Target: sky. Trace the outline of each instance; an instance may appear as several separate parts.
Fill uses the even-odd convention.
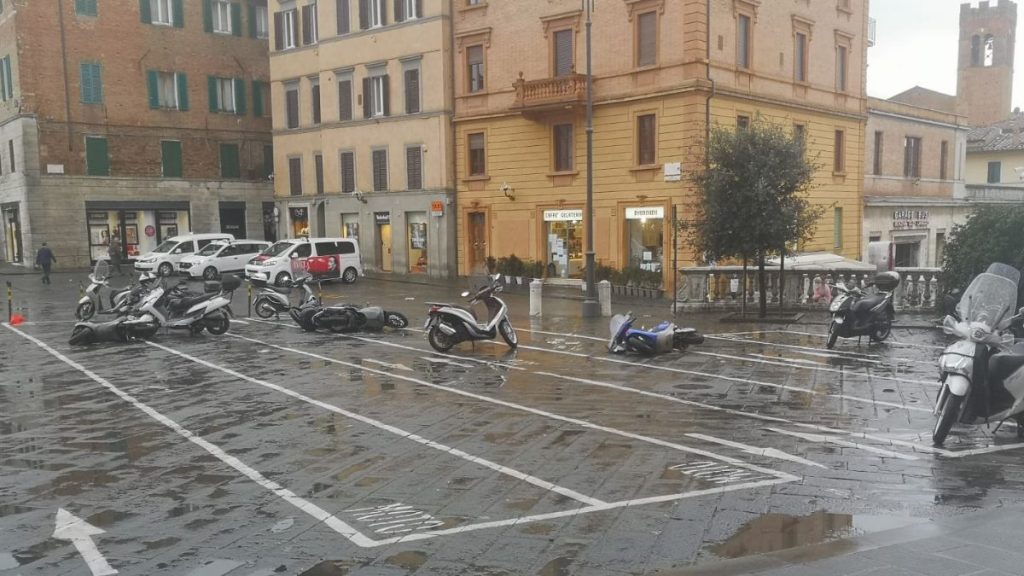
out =
[[[963,0],[870,0],[870,14],[877,22],[875,45],[868,49],[868,94],[875,97],[888,98],[916,85],[952,95],[956,93],[958,46],[959,8]],[[1018,14],[1013,97],[1013,106],[1024,108],[1024,34],[1020,31],[1024,17],[1024,1],[1018,0]],[[972,4],[978,6],[978,0],[972,0]],[[990,0],[994,6],[998,0]]]

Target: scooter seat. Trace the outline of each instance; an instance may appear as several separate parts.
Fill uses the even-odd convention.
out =
[[[210,293],[198,296],[181,298],[170,303],[170,307],[172,310],[179,311],[184,311],[199,303],[210,300],[218,294]]]
[[[884,301],[885,297],[882,295],[875,294],[866,296],[854,302],[851,308],[851,311],[856,314],[869,312],[870,310]]]
[[[1024,343],[1017,343],[1008,351],[1004,352],[1000,352],[991,356],[989,360],[989,380],[993,382],[1002,382],[1007,377],[1022,367],[1024,367]]]

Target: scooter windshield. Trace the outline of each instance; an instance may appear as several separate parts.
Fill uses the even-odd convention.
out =
[[[978,275],[963,294],[957,306],[957,311],[961,319],[967,323],[980,322],[985,324],[994,330],[999,328],[1004,319],[1008,318],[1011,312],[1015,309],[1018,292],[1017,284],[1004,276],[993,274],[987,272]]]
[[[103,258],[98,260],[97,261],[92,275],[96,282],[102,282],[109,278],[109,272],[110,268],[108,259]]]
[[[628,330],[629,324],[629,318],[627,315],[617,314],[611,318],[609,327],[610,333],[609,347],[614,346],[623,336],[625,331]]]

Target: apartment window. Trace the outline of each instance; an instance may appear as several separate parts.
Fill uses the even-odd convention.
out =
[[[387,74],[378,74],[363,79],[363,94],[364,118],[382,117],[390,115],[389,102],[390,98],[389,85],[389,78]]]
[[[346,34],[351,31],[350,12],[350,5],[349,0],[336,0],[336,26],[338,35]]]
[[[10,55],[8,55],[1,59],[0,60],[0,96],[4,102],[13,98],[14,91],[13,86],[13,79]]]
[[[911,178],[921,178],[921,137],[905,137],[904,150],[904,177]]]
[[[261,176],[265,179],[269,178],[270,176],[274,174],[274,166],[273,145],[263,145],[263,158]]]
[[[410,68],[404,71],[405,95],[405,110],[406,114],[412,114],[421,112],[420,93],[420,71],[418,67],[416,68]]]
[[[338,81],[339,109],[339,121],[351,121],[353,118],[353,108],[352,85],[351,77],[347,77]]]
[[[241,79],[223,78],[209,76],[208,81],[209,107],[211,112],[233,113],[240,115],[245,115],[245,85]]]
[[[637,116],[637,158],[638,164],[642,166],[655,164],[656,160],[656,117],[653,113]]]
[[[935,261],[933,265],[936,267],[942,267],[944,258],[945,246],[946,242],[945,238],[946,236],[945,232],[936,232],[935,249]]]
[[[845,134],[843,130],[835,130],[834,143],[834,168],[833,172],[837,174],[841,174],[845,173],[845,144],[844,140]]]
[[[553,36],[553,68],[555,77],[565,76],[574,72],[574,59],[573,40],[574,30],[570,29],[556,31]]]
[[[636,34],[636,66],[641,67],[654,66],[657,62],[657,48],[658,44],[657,29],[657,11],[652,11],[637,15]]]
[[[882,175],[884,146],[884,136],[882,131],[875,131],[874,138],[873,175]]]
[[[250,5],[250,36],[257,38],[264,39],[269,38],[269,10],[265,0],[259,0]]]
[[[293,9],[275,13],[274,17],[275,35],[275,49],[278,50],[296,48],[298,39],[298,15],[296,9]]]
[[[288,158],[289,174],[289,190],[291,196],[302,196],[302,182],[301,159],[298,157]]]
[[[805,148],[806,136],[806,127],[801,124],[795,124],[793,128],[793,136],[795,141],[801,148]]]
[[[97,0],[75,0],[75,11],[78,16],[89,16],[93,17],[97,16]],[[1,7],[0,11],[2,11]]]
[[[553,127],[554,157],[554,172],[568,172],[573,170],[574,167],[573,124],[558,124]]]
[[[318,43],[318,30],[317,7],[317,3],[313,3],[301,7],[302,27],[302,44],[306,46]]]
[[[740,14],[737,19],[737,44],[736,48],[737,52],[737,66],[746,69],[750,68],[752,31],[751,26],[752,21],[750,16],[745,14]]]
[[[388,166],[387,149],[378,149],[372,151],[372,159],[373,187],[374,191],[384,191],[388,190]]]
[[[319,195],[323,195],[325,190],[324,181],[324,177],[323,158],[322,154],[314,154],[314,161],[315,176],[316,188],[316,193]]]
[[[848,62],[848,47],[844,45],[838,45],[836,53],[836,90],[840,92],[844,92],[847,90]]]
[[[359,0],[360,12],[360,29],[365,29],[381,27],[385,24],[385,11],[384,0]]]
[[[285,91],[286,115],[286,128],[293,129],[299,127],[299,111],[298,88],[298,84],[292,84],[287,86]]]
[[[147,87],[150,108],[155,109],[188,110],[188,95],[186,74],[173,72],[147,71]]]
[[[416,145],[406,147],[407,187],[408,190],[419,190],[423,189],[422,159],[422,146]]]
[[[181,0],[144,0],[140,3],[141,15],[143,22],[152,24],[170,26],[175,25],[175,14],[181,16]]]
[[[482,176],[486,175],[486,165],[485,138],[483,133],[475,133],[467,135],[468,143],[469,176]]]
[[[947,169],[948,161],[948,141],[941,141],[940,150],[940,165],[939,176],[940,180],[946,180],[948,175]]]
[[[348,151],[340,153],[341,188],[341,192],[346,193],[351,193],[356,190],[355,165],[354,152]]]
[[[319,81],[318,79],[311,79],[311,95],[312,123],[318,126],[321,122],[321,97]]]
[[[750,117],[745,115],[737,115],[737,130],[745,130],[749,128],[750,122]]]
[[[838,250],[843,248],[843,208],[838,207],[834,209],[834,248]]]
[[[395,0],[395,21],[398,22],[420,18],[422,14],[422,0]]]
[[[166,178],[179,178],[183,177],[182,146],[180,141],[171,141],[165,140],[161,142],[161,154],[162,176]]]
[[[222,143],[220,146],[221,177],[227,179],[237,179],[241,177],[239,148],[238,144],[232,144]]]
[[[466,50],[467,65],[468,91],[472,93],[483,91],[485,87],[485,68],[483,46],[481,45],[470,46]]]
[[[794,61],[794,80],[798,82],[807,82],[807,75],[808,57],[807,50],[808,46],[806,33],[798,32],[795,34]]]
[[[484,0],[466,0],[466,5],[469,6],[475,6],[484,4]]]
[[[102,137],[86,137],[85,141],[86,145],[86,167],[87,175],[92,176],[108,176],[110,173],[110,163],[108,151],[108,142],[106,138]]]
[[[224,34],[232,34],[238,23],[233,21],[232,15],[233,3],[223,0],[212,0],[212,2],[208,0],[210,7],[210,11],[212,26],[212,32]]]
[[[271,114],[270,106],[271,102],[268,83],[263,81],[252,80],[253,115],[257,117],[269,117]]]
[[[92,62],[80,63],[80,82],[81,102],[87,104],[98,104],[102,103],[102,81],[101,64]]]
[[[987,183],[1001,183],[1001,161],[989,161],[987,167]]]

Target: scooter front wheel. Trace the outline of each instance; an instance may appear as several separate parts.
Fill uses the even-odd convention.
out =
[[[75,315],[77,319],[84,321],[90,320],[95,313],[95,304],[91,301],[86,301],[79,304],[76,310]]]
[[[386,323],[389,328],[400,329],[408,327],[409,323],[407,317],[400,313],[396,312],[386,312]]]
[[[258,317],[264,319],[268,319],[276,315],[277,311],[267,298],[258,298],[253,306]]]
[[[504,340],[510,348],[515,349],[517,348],[518,342],[517,335],[507,318],[500,321],[498,328],[501,335]]]
[[[950,393],[947,397],[938,420],[933,431],[933,444],[940,447],[944,442],[954,422],[959,414],[961,404],[964,398]]]
[[[227,332],[229,328],[230,322],[228,314],[223,311],[217,311],[203,319],[207,330],[214,335],[221,335]]]
[[[431,327],[428,333],[428,341],[430,344],[436,351],[444,353],[449,351],[456,343],[452,337],[446,334],[436,324]]]
[[[94,338],[94,333],[93,329],[87,326],[76,326],[73,330],[69,343],[71,345],[82,345],[91,343]]]
[[[834,321],[829,324],[829,330],[828,339],[826,345],[827,349],[833,349],[838,339],[839,324]]]

